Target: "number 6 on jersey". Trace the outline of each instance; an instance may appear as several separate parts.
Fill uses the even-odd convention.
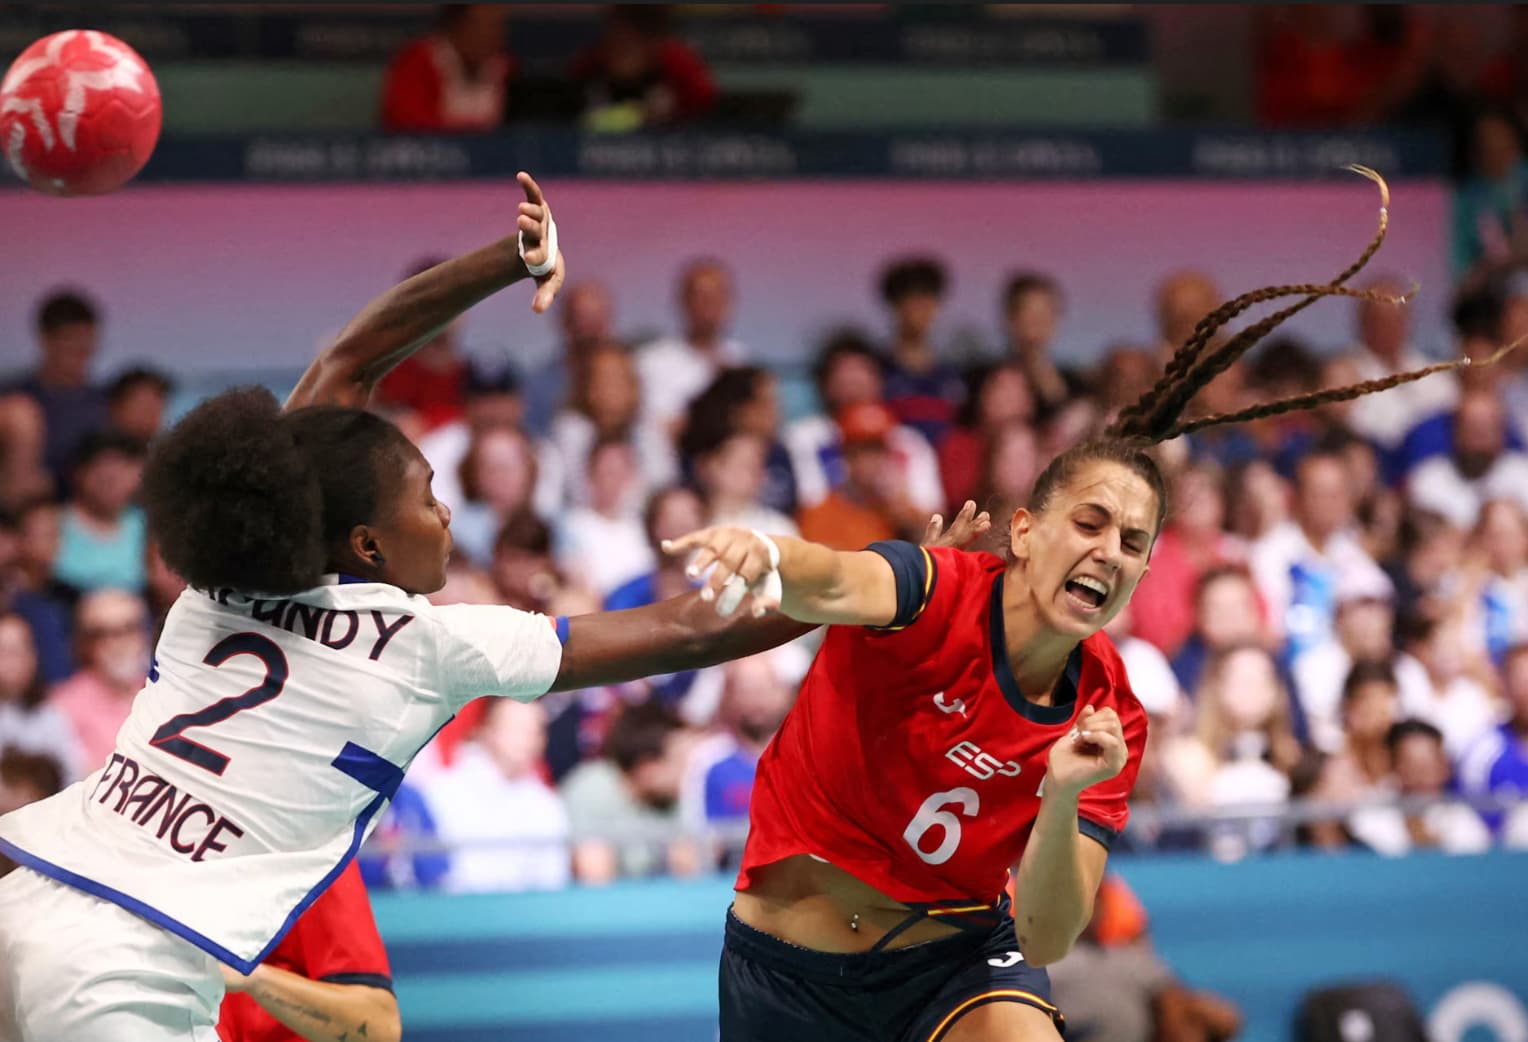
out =
[[[971,787],[962,787],[934,793],[925,799],[903,833],[903,837],[923,862],[934,865],[943,864],[955,854],[961,840],[961,821],[955,814],[943,808],[951,804],[959,804],[961,813],[966,817],[973,817],[979,812],[979,797]],[[938,826],[944,830],[943,839],[933,851],[925,851],[920,845],[925,833]]]

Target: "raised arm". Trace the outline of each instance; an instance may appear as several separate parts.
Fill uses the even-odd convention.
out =
[[[709,666],[769,650],[809,632],[818,622],[851,620],[846,618],[809,617],[768,612],[732,613],[725,617],[717,613],[714,590],[720,588],[720,579],[699,591],[634,609],[571,617],[560,670],[551,690],[579,689]],[[811,574],[821,572],[823,581],[834,588],[850,588],[862,568],[890,606],[869,621],[889,622],[896,612],[896,594],[891,568],[879,555],[868,553],[841,554],[822,546],[792,539],[778,539],[779,543],[800,547],[799,557],[790,567]],[[945,529],[942,518],[935,514],[924,533],[923,545],[965,547],[986,533],[991,518],[969,501]],[[847,572],[837,570],[841,559],[848,559]],[[782,544],[782,569],[786,566]],[[755,534],[742,530],[752,540]]]
[[[434,267],[400,283],[368,304],[306,370],[286,404],[288,410],[321,403],[363,407],[380,379],[464,311],[495,292],[531,276],[527,267],[547,262],[552,214],[541,190],[531,176],[522,172],[517,177],[527,199],[518,205],[517,233]],[[565,278],[564,260],[559,249],[551,272],[536,278],[537,288],[532,307],[536,313],[546,312]],[[519,243],[524,239],[525,259],[519,255]]]
[[[858,625],[888,625],[897,614],[897,585],[891,565],[877,553],[866,551],[838,551],[817,543],[784,536],[765,537],[750,529],[721,527],[701,530],[664,544],[664,551],[673,554],[696,553],[688,571],[693,577],[712,569],[700,594],[703,601],[717,601],[720,613],[730,615],[745,588],[754,594],[754,613],[760,614],[776,606],[786,615],[801,622]],[[780,590],[772,593],[763,583],[772,570],[778,574]],[[778,563],[771,561],[771,542],[778,551]]]

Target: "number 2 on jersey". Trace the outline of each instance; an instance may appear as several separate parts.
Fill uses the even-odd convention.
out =
[[[289,676],[288,663],[279,646],[266,637],[253,633],[238,633],[223,639],[208,652],[203,663],[218,668],[237,655],[246,654],[256,656],[265,667],[265,678],[261,683],[239,695],[223,699],[197,712],[177,715],[156,730],[150,740],[153,746],[215,774],[222,775],[230,761],[227,756],[183,736],[183,732],[190,728],[207,727],[221,722],[240,712],[269,702],[280,694]]]

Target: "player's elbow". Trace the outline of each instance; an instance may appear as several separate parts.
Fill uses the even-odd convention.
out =
[[[1060,939],[1055,940],[1048,939],[1039,941],[1032,940],[1027,943],[1021,943],[1021,949],[1025,962],[1033,967],[1042,968],[1061,961],[1070,951],[1074,942],[1070,940]]]
[[[372,989],[375,993],[360,1017],[361,1025],[355,1032],[355,1037],[363,1037],[369,1042],[400,1042],[403,1032],[400,1012],[396,997],[390,992],[379,989]]]

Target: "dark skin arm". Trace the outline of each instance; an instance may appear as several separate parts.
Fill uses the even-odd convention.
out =
[[[551,690],[576,690],[715,665],[767,651],[816,629],[774,611],[758,618],[741,609],[725,619],[717,613],[715,602],[702,601],[698,591],[639,608],[571,617],[560,670]],[[924,533],[923,545],[963,548],[987,532],[991,519],[968,501],[946,530],[939,514],[931,519]]]
[[[319,404],[364,407],[381,378],[466,310],[497,291],[531,277],[518,253],[517,235],[510,236],[443,263],[394,286],[366,306],[306,370],[286,404],[288,410]],[[539,186],[527,173],[517,175],[527,199],[518,205],[517,232],[524,236],[527,259],[534,264],[544,263],[547,252],[545,238],[551,212]],[[566,275],[560,251],[553,271],[538,279],[532,310],[541,314],[549,308]]]

